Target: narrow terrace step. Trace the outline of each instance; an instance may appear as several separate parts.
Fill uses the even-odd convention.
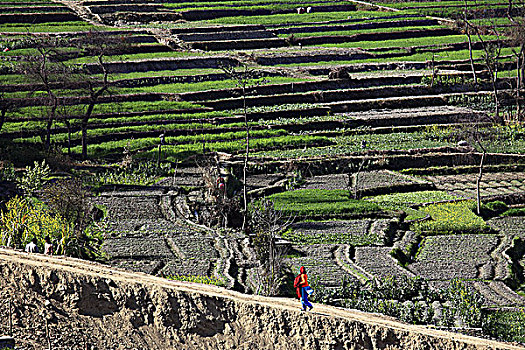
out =
[[[433,37],[453,35],[458,35],[460,33],[451,29],[439,28],[441,29],[411,30],[396,32],[368,33],[362,33],[346,36],[331,35],[327,36],[317,36],[296,38],[295,42],[304,46],[316,45],[334,43],[356,42],[361,41],[378,41],[426,37]]]
[[[399,103],[409,102],[412,99],[417,99],[428,98],[429,101],[434,101],[429,105],[443,105],[447,104],[446,97],[463,95],[469,93],[469,87],[463,87],[459,89],[441,88],[433,88],[426,86],[414,85],[412,86],[394,86],[348,89],[325,91],[318,91],[303,93],[271,95],[261,96],[248,96],[246,100],[249,106],[268,106],[284,104],[309,103],[330,107],[333,113],[379,109],[394,109],[401,106],[406,107],[426,106],[419,104],[405,106]],[[243,98],[231,98],[209,101],[198,101],[199,104],[218,110],[224,110],[241,108],[243,104]],[[398,98],[398,104],[388,104],[392,101],[394,101]],[[481,91],[480,94],[488,94]],[[457,93],[450,94],[452,91]],[[484,90],[488,90],[487,86]]]
[[[316,25],[298,26],[283,28],[271,29],[276,34],[310,33],[318,32],[335,31],[363,30],[364,29],[389,28],[396,27],[419,26],[430,26],[439,24],[437,20],[433,19],[428,19],[412,20],[408,19],[408,20],[362,23],[341,25]]]
[[[7,13],[7,14],[12,13],[19,13],[17,14],[26,13],[42,13],[59,12],[63,12],[66,8],[62,6],[0,6],[0,14]]]
[[[405,47],[393,47],[367,48],[366,51],[373,52],[382,52],[396,50],[406,50],[406,52],[398,55],[403,55],[419,53],[423,52],[450,51],[456,51],[468,49],[468,42],[460,42],[458,43],[450,43],[430,45],[425,45]],[[505,42],[494,40],[486,40],[485,43],[477,42],[472,42],[472,50],[482,50],[485,44],[494,44],[498,43],[504,47],[509,47],[511,42]],[[445,65],[439,61],[433,63],[436,65]],[[392,58],[392,55],[388,56]]]
[[[87,6],[93,14],[109,14],[119,12],[148,12],[167,11],[167,9],[160,4],[156,5],[157,4],[115,4],[93,5],[88,3]]]
[[[152,22],[173,22],[182,20],[180,13],[172,12],[162,12],[123,12],[109,13],[97,15],[102,23],[112,25],[122,25],[122,23],[139,23],[148,24]]]
[[[471,122],[475,120],[489,120],[487,113],[470,111],[445,111],[450,106],[442,106],[436,107],[430,106],[426,106],[422,108],[414,108],[412,112],[408,109],[404,112],[398,114],[393,110],[386,110],[382,111],[368,110],[363,112],[349,113],[341,116],[341,120],[319,121],[312,121],[305,124],[296,124],[280,125],[278,124],[274,127],[292,132],[299,132],[319,130],[325,134],[330,133],[330,130],[353,129],[364,127],[374,128],[368,131],[375,133],[388,133],[393,132],[394,128],[400,132],[407,132],[408,128],[414,132],[421,129],[425,125],[458,125]],[[289,118],[305,117],[297,112],[292,112]],[[352,114],[361,114],[355,119]],[[436,110],[429,113],[428,109]],[[444,109],[442,112],[438,109]]]
[[[190,46],[194,49],[209,51],[240,50],[259,49],[269,48],[273,48],[286,47],[290,45],[285,39],[279,38],[266,38],[264,39],[231,40],[215,41],[195,42],[191,42]]]
[[[492,281],[489,283],[489,287],[497,293],[508,300],[510,302],[507,304],[517,306],[515,305],[524,306],[525,304],[525,298],[517,294],[501,281]]]
[[[338,90],[362,88],[366,88],[378,86],[390,86],[416,84],[421,83],[421,75],[403,75],[399,76],[366,77],[354,79],[336,79],[317,81],[262,85],[247,90],[248,95],[256,94],[259,96],[269,95],[290,94],[324,91],[329,94],[333,90]],[[179,94],[180,98],[185,101],[203,101],[223,99],[236,98],[242,93],[241,89],[223,89],[221,90],[213,90],[184,93]]]
[[[191,83],[207,81],[217,81],[229,79],[231,77],[224,73],[213,73],[211,74],[204,74],[188,75],[172,76],[144,77],[129,79],[124,79],[115,81],[114,84],[121,87],[154,86],[162,84],[185,83]],[[262,76],[283,76],[283,73],[279,72],[263,72]],[[0,86],[0,91],[2,91],[3,86]]]
[[[351,125],[355,123],[357,127],[366,125],[374,127],[391,126],[418,125],[423,124],[439,124],[465,122],[474,120],[479,121],[488,120],[489,116],[484,112],[471,110],[467,108],[451,106],[423,106],[425,107],[374,110],[370,110],[359,112],[344,113],[340,115]]]
[[[427,168],[433,166],[457,167],[466,165],[473,166],[479,165],[479,156],[464,151],[454,147],[440,147],[436,148],[401,150],[379,151],[368,157],[369,159],[386,160],[387,162],[384,168],[391,170],[398,170],[410,168]],[[363,157],[358,153],[350,153],[347,155],[339,156],[332,158],[326,156],[322,157],[301,158],[301,160],[298,164],[298,169],[306,173],[311,172],[315,172],[319,174],[338,173],[342,171],[340,166],[346,159],[359,159]],[[525,155],[499,155],[489,158],[489,164],[525,164]],[[259,157],[258,160],[265,162],[265,171],[275,170],[280,169],[284,166],[289,166],[290,160],[282,160],[278,158],[270,157]],[[239,159],[239,163],[242,163],[242,159]]]
[[[184,34],[179,34],[178,38],[186,42],[195,42],[218,41],[235,40],[258,39],[262,39],[275,38],[275,34],[269,31],[263,30],[248,30],[244,29],[240,31],[225,31],[200,33]]]
[[[370,72],[375,71],[384,71],[407,70],[423,70],[431,68],[431,62],[369,62],[367,63],[357,63],[349,65],[338,65],[337,67],[325,66],[317,66],[299,67],[300,70],[315,76],[327,75],[335,68],[345,69],[348,73]]]
[[[106,63],[107,69],[112,73],[121,73],[142,72],[168,70],[186,69],[205,68],[219,68],[224,65],[230,65],[235,66],[239,65],[239,61],[227,56],[215,56],[211,57],[196,57],[174,58],[167,58],[146,60],[119,62],[114,62]],[[102,73],[99,66],[95,64],[86,64],[85,66],[91,73],[96,74]]]
[[[267,9],[246,10],[226,9],[209,9],[207,10],[189,10],[180,12],[184,20],[190,21],[205,20],[209,20],[224,17],[249,16],[264,16],[277,14],[296,13],[296,9],[273,10]],[[324,12],[347,11],[354,11],[357,7],[353,4],[348,4],[346,5],[320,6],[315,6],[315,12]]]
[[[365,271],[364,269],[356,265],[350,258],[350,246],[346,245],[341,245],[335,250],[334,255],[336,262],[341,268],[347,272],[352,275],[362,283],[364,283],[370,280],[374,280],[374,276]]]
[[[444,106],[448,104],[448,98],[454,96],[460,97],[466,95],[463,93],[454,93],[450,94],[431,95],[421,96],[407,96],[409,97],[401,96],[387,97],[380,99],[367,99],[356,101],[355,100],[349,101],[342,101],[323,104],[330,107],[333,113],[356,111],[366,111],[372,109],[394,109],[400,106],[407,107],[417,107],[440,106]]]
[[[88,136],[88,144],[97,144],[111,141],[148,138],[158,138],[159,134],[163,133],[166,137],[189,136],[202,134],[211,135],[216,135],[231,132],[244,132],[244,127],[238,127],[207,129],[182,129],[166,130],[160,125],[158,129],[150,131],[132,131],[118,132],[95,136]],[[94,132],[99,128],[121,127],[125,125],[97,125],[89,128]],[[81,138],[71,139],[71,147],[81,145]],[[65,133],[68,131],[64,128],[57,128],[59,129],[54,129],[52,134]],[[38,136],[42,132],[35,131],[29,136]],[[57,143],[63,146],[67,146],[67,141]],[[252,130],[256,130],[267,129],[259,126],[259,128],[252,128]],[[187,142],[180,142],[177,144],[185,144],[193,142],[189,141]],[[163,123],[163,125],[175,124],[177,123]],[[75,127],[75,131],[79,131],[79,129]],[[210,143],[214,141],[206,141]]]
[[[176,35],[181,34],[189,34],[187,33],[194,34],[210,33],[227,32],[238,32],[243,31],[247,32],[254,31],[264,31],[265,27],[261,25],[225,25],[223,26],[196,27],[174,28],[169,30],[170,34]]]
[[[162,114],[168,114],[172,115],[179,114],[190,114],[207,112],[211,112],[213,110],[210,108],[193,108],[191,109],[181,109],[159,110],[144,111],[132,112],[121,112],[98,114],[93,114],[92,119],[118,118],[119,117],[125,118],[127,117],[144,116]],[[19,118],[6,118],[5,122],[35,121],[40,121],[47,120],[46,117],[38,116],[39,117]],[[125,96],[123,101],[128,101]],[[81,119],[80,115],[77,119]],[[4,134],[1,135],[4,136]]]
[[[37,23],[54,22],[79,21],[81,20],[77,15],[69,12],[62,12],[58,13],[47,13],[13,14],[0,14],[0,23],[4,24],[7,23],[29,23],[33,24]]]
[[[362,50],[356,49],[350,49],[348,50],[339,50],[315,52],[309,51],[288,53],[282,54],[276,53],[272,53],[265,55],[255,56],[256,64],[269,66],[285,64],[305,63],[309,63],[327,61],[343,61],[362,60],[372,58],[375,56]]]
[[[127,36],[133,43],[133,38],[137,37],[139,38],[147,36],[152,37],[149,31],[141,29],[124,29],[122,30],[113,30],[109,31],[105,30],[100,30],[99,34],[104,35],[120,35]],[[42,33],[32,33],[32,35],[39,36],[44,36],[48,35],[55,36],[59,36],[62,38],[77,38],[85,36],[89,31],[77,31],[73,32],[64,32]],[[3,35],[20,37],[19,31],[18,33],[3,34]],[[21,46],[21,48],[30,48],[30,43],[25,46]]]
[[[176,97],[176,95],[167,93],[138,93],[136,94],[128,94],[108,96],[104,96],[99,99],[99,103],[112,103],[136,101],[152,102],[153,101],[164,101],[167,99]],[[12,99],[17,102],[17,106],[21,107],[36,106],[41,106],[41,99],[37,98],[20,98],[18,99]],[[81,97],[66,97],[61,101],[66,105],[88,104],[89,99],[86,95]]]
[[[421,17],[419,14],[410,14],[394,15],[394,14],[389,16],[367,17],[363,17],[351,18],[351,15],[346,19],[326,21],[312,22],[306,23],[310,26],[320,26],[340,24],[362,22],[368,22],[377,20],[390,19],[392,20],[404,18]],[[299,21],[294,23],[270,24],[264,25],[268,29],[287,28],[295,26],[300,27],[304,27],[306,22]]]

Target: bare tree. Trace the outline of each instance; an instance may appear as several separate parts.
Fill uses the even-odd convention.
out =
[[[472,33],[477,36],[479,44],[480,44],[483,52],[482,57],[483,63],[488,73],[492,87],[493,97],[495,105],[495,110],[494,112],[496,120],[499,120],[500,110],[500,105],[498,84],[499,62],[503,46],[503,42],[502,35],[498,29],[497,23],[493,20],[490,26],[482,26],[474,23],[469,19],[468,10],[468,5],[465,1],[464,16],[464,24],[466,33],[470,36]],[[496,37],[496,40],[486,40],[485,35],[492,35]],[[470,56],[472,56],[472,46],[469,45]]]
[[[256,272],[257,274],[257,287],[256,294],[271,295],[277,295],[283,280],[284,276],[283,272],[284,268],[284,257],[286,253],[285,249],[277,246],[276,243],[278,236],[287,230],[293,222],[293,218],[285,216],[282,211],[276,210],[274,204],[271,200],[265,198],[257,202],[251,204],[249,219],[249,226],[250,230],[253,234],[252,239],[252,243],[255,249],[256,255],[260,265]]]
[[[522,101],[521,92],[525,83],[525,19],[522,17],[515,17],[516,7],[523,11],[525,6],[522,4],[514,4],[513,0],[509,0],[507,11],[507,16],[511,23],[508,33],[508,36],[511,41],[510,46],[513,54],[516,60],[516,91],[515,95],[516,99],[516,115],[517,121],[520,121],[522,113],[521,106]]]
[[[26,76],[30,82],[33,82],[36,90],[44,91],[44,95],[36,97],[42,109],[42,113],[46,120],[46,126],[43,138],[43,142],[48,150],[51,142],[51,131],[53,124],[57,119],[59,112],[60,106],[64,103],[64,99],[60,95],[60,88],[69,82],[72,76],[72,67],[64,62],[64,57],[67,55],[63,48],[67,45],[63,39],[48,35],[42,35],[28,34],[27,40],[36,51],[37,55],[27,56],[23,62],[15,68],[18,71]]]
[[[478,165],[478,174],[476,177],[476,211],[478,215],[481,214],[481,182],[483,178],[485,169],[487,154],[488,153],[487,149],[489,144],[497,142],[502,137],[499,134],[499,129],[494,126],[489,126],[482,121],[474,120],[472,122],[463,124],[457,136],[463,140],[467,140],[471,147],[476,150],[480,157]]]
[[[362,171],[367,169],[372,163],[367,150],[363,155],[361,159],[355,159],[355,161],[349,161],[347,167],[347,174],[348,178],[347,187],[349,197],[356,199],[361,199],[361,194],[359,188],[359,178]],[[367,146],[366,141],[363,141],[362,146],[363,151]]]
[[[204,197],[204,202],[202,206],[194,209],[198,212],[196,219],[200,222],[208,227],[216,226],[225,227],[240,227],[241,223],[237,220],[238,214],[241,210],[241,204],[238,197],[231,194],[236,191],[230,187],[236,187],[235,180],[232,178],[227,181],[222,176],[220,172],[219,160],[212,157],[204,157],[202,163],[197,163],[203,178],[205,190]],[[223,180],[223,186],[220,186],[219,179]]]
[[[473,56],[473,52],[472,37],[471,29],[467,24],[469,19],[468,16],[468,0],[464,0],[464,9],[463,14],[464,26],[464,30],[468,40],[469,59],[473,76],[475,86],[476,84],[477,86],[477,75],[474,62]]]
[[[88,102],[81,119],[81,128],[82,158],[87,159],[87,136],[88,124],[93,112],[95,106],[99,103],[100,97],[108,93],[110,89],[113,85],[109,78],[110,74],[105,60],[107,56],[121,53],[129,46],[128,42],[128,38],[120,35],[113,35],[106,33],[92,30],[85,35],[74,41],[75,47],[79,50],[79,54],[83,56],[90,56],[96,59],[94,69],[85,69],[79,72],[77,76],[77,82],[79,86],[85,86],[84,90],[87,94]]]
[[[245,132],[245,146],[243,170],[243,202],[244,206],[242,231],[246,231],[248,208],[247,186],[246,182],[250,148],[250,129],[247,110],[247,96],[248,90],[259,84],[253,82],[255,78],[260,78],[260,74],[256,70],[252,69],[245,65],[243,65],[241,70],[237,70],[235,66],[229,65],[223,65],[222,69],[228,77],[236,81],[238,89],[240,87],[243,104],[243,112]]]

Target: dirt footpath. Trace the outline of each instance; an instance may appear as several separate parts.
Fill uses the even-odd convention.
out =
[[[315,313],[301,313],[297,300],[281,298],[268,298],[242,294],[214,286],[172,281],[140,273],[133,273],[75,259],[22,253],[0,248],[0,334],[9,332],[8,300],[12,301],[13,332],[20,349],[178,349],[390,349],[410,350],[435,349],[525,349],[517,346],[405,324],[387,318],[360,312],[319,305],[314,306]]]

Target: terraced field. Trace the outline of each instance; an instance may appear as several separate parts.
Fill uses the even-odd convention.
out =
[[[250,242],[251,236],[235,230],[204,227],[209,210],[202,207],[213,191],[206,187],[205,155],[215,154],[214,172],[241,180],[245,160],[250,200],[295,189],[319,194],[318,213],[299,213],[290,229],[278,237],[291,273],[305,265],[320,285],[335,289],[343,279],[364,282],[391,276],[422,277],[439,287],[455,278],[465,279],[485,297],[485,307],[522,306],[525,259],[522,247],[525,224],[519,217],[493,218],[487,224],[460,200],[476,200],[478,180],[482,201],[500,200],[519,208],[525,197],[525,130],[514,104],[517,44],[492,29],[512,26],[503,4],[494,0],[465,3],[441,2],[264,1],[99,1],[5,0],[0,5],[0,113],[0,139],[22,147],[50,143],[78,162],[77,167],[148,161],[169,166],[172,170],[153,186],[131,189],[120,185],[102,193],[94,200],[107,210],[105,248],[110,264],[166,277],[174,275],[214,277],[227,287],[249,292],[256,290],[257,254]],[[51,62],[68,69],[68,80],[53,71],[48,80],[32,78],[22,66],[42,54],[33,43],[51,39],[63,56],[49,56]],[[447,220],[436,214],[442,203],[460,206],[483,223],[481,232],[433,230]],[[69,45],[94,34],[120,43],[101,55]],[[498,77],[493,82],[485,59],[487,43],[499,44]],[[485,34],[465,36],[464,14]],[[355,198],[362,211],[346,204],[344,196]],[[345,202],[331,212],[322,205]],[[494,89],[501,98],[495,114]],[[109,87],[94,99],[93,94],[105,84]],[[522,16],[522,4],[516,4],[515,16]],[[244,158],[248,139],[249,157]]]

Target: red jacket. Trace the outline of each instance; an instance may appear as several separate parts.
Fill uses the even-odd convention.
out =
[[[301,291],[302,287],[304,287],[308,286],[307,275],[304,267],[301,267],[300,270],[300,280],[299,287],[296,288],[297,295],[299,299],[303,296],[301,296]]]

